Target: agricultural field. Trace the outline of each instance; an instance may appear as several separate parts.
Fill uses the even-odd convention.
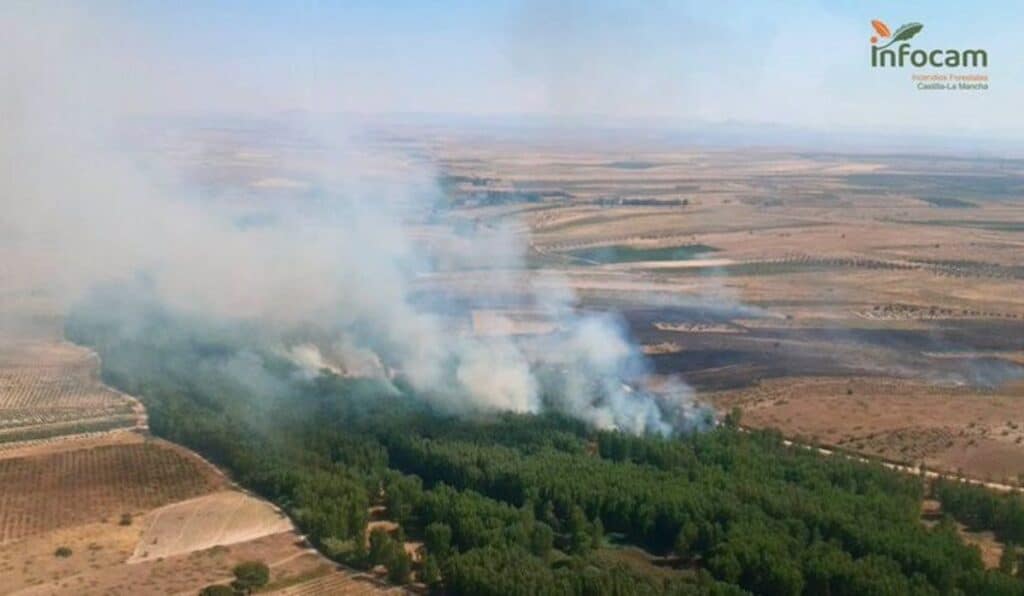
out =
[[[53,332],[39,333],[39,325],[0,340],[0,594],[194,594],[205,585],[230,582],[232,566],[244,561],[261,560],[270,566],[270,590],[308,586],[306,593],[319,593],[317,585],[344,587],[349,593],[368,594],[385,590],[377,580],[342,570],[306,545],[288,518],[270,504],[238,490],[213,466],[185,448],[149,436],[145,409],[137,400],[105,386],[98,378],[100,362],[93,352],[70,343],[53,339]]]
[[[0,545],[0,564],[6,567],[4,592],[24,595],[47,594],[172,594],[195,595],[202,586],[230,582],[232,566],[244,561],[259,560],[266,562],[271,571],[271,590],[275,584],[283,586],[308,581],[312,578],[349,577],[336,571],[335,567],[315,552],[296,545],[296,535],[291,532],[277,533],[226,546],[219,546],[176,556],[126,564],[139,538],[139,527],[104,524],[91,524],[62,530],[45,539],[29,539],[9,545]],[[73,551],[69,558],[54,557],[54,540]]]
[[[0,450],[5,443],[44,439],[51,437],[101,432],[122,428],[145,427],[144,411],[138,401],[104,386],[97,378],[98,364],[95,355],[87,350],[66,342],[18,341],[0,347]]]
[[[109,520],[113,513],[133,515],[166,504],[208,492],[219,484],[220,480],[195,459],[186,457],[174,450],[149,441],[134,444],[102,446],[32,457],[26,456],[0,459],[0,541],[6,542],[64,527]]]
[[[684,261],[716,251],[712,247],[701,245],[686,245],[657,248],[637,248],[626,245],[612,245],[592,248],[586,248],[567,251],[566,254],[584,262],[596,264],[648,262],[655,261],[667,261],[671,262]]]
[[[533,265],[557,271],[577,291],[584,309],[617,311],[650,358],[655,376],[679,374],[722,413],[738,406],[751,427],[777,428],[789,437],[900,462],[926,465],[976,478],[1016,481],[1024,471],[1024,445],[1016,429],[1024,426],[1024,296],[1019,291],[1024,269],[1024,161],[905,155],[864,155],[762,150],[693,150],[656,142],[591,143],[587,152],[567,139],[537,147],[515,141],[488,144],[457,138],[437,139],[431,153],[444,170],[453,214],[478,223],[518,221],[527,227]],[[445,278],[446,291],[469,294],[515,292],[514,283],[497,290],[471,271]]]
[[[917,381],[879,377],[814,377],[765,380],[751,387],[712,394],[710,398],[724,408],[741,407],[746,425],[785,428],[799,441],[861,453],[890,461],[925,465],[930,468],[962,473],[970,469],[978,478],[1016,485],[1024,471],[1019,451],[1024,439],[1024,431],[1019,422],[1024,416],[1024,405],[1012,387],[984,391],[963,387],[938,385]]]
[[[386,588],[369,576],[334,573],[330,574],[322,574],[317,577],[275,590],[266,592],[275,596],[323,596],[336,594],[348,596],[370,596],[376,594],[405,594],[405,591],[397,587]]]

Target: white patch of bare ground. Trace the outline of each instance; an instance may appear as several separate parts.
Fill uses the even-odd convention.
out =
[[[198,551],[213,547],[234,544],[277,533],[290,531],[294,529],[290,520],[268,503],[237,491],[223,491],[171,504],[149,512],[143,521],[144,529],[133,553],[127,562],[134,563]]]

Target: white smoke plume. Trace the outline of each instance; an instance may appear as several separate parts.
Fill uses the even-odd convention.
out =
[[[689,425],[694,418],[691,391],[681,383],[659,398],[640,388],[644,361],[613,318],[578,313],[571,288],[549,273],[542,284],[523,276],[526,241],[518,229],[504,227],[454,231],[448,219],[433,220],[433,207],[440,197],[434,170],[406,156],[358,146],[343,134],[301,131],[316,151],[276,154],[271,173],[229,201],[204,199],[196,189],[121,148],[120,127],[146,108],[146,83],[124,75],[125,64],[116,43],[80,15],[54,20],[29,4],[13,4],[0,21],[0,51],[3,71],[0,104],[5,132],[0,141],[2,220],[0,224],[0,272],[7,297],[43,289],[64,309],[98,284],[144,275],[167,308],[217,319],[254,321],[277,334],[277,348],[310,376],[327,373],[390,379],[398,374],[425,398],[452,412],[537,412],[551,407],[598,427],[666,434]],[[554,322],[552,333],[523,340],[507,336],[478,336],[466,329],[467,310],[420,291],[440,262],[457,280],[459,271],[486,269],[488,281],[522,288],[516,299]],[[286,190],[319,189],[316,193],[262,196],[267,180],[292,180],[277,171],[298,172],[306,179],[273,187]],[[252,383],[258,358],[250,354],[230,367]],[[268,218],[254,225],[240,224],[240,218],[257,211]],[[5,301],[6,315],[17,314],[17,300]],[[298,329],[317,330],[305,338]]]

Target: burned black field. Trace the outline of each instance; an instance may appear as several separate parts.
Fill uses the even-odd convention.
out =
[[[632,335],[643,345],[677,345],[680,349],[648,354],[655,373],[664,375],[678,374],[699,390],[716,390],[745,387],[764,379],[794,376],[873,376],[928,380],[948,384],[964,384],[985,388],[993,388],[1024,377],[1024,365],[1002,357],[998,353],[1024,351],[1024,321],[948,321],[923,329],[857,329],[846,327],[747,326],[722,314],[709,314],[701,309],[630,310],[624,314]],[[698,331],[700,324],[721,326],[717,331]],[[656,328],[657,323],[678,328],[670,330]]]

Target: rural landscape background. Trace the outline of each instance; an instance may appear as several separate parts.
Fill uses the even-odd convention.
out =
[[[990,35],[994,84],[987,94],[926,98],[889,73],[870,73],[867,9],[799,2],[783,10],[745,3],[730,21],[724,7],[513,3],[432,11],[415,2],[380,8],[334,6],[99,4],[13,3],[1,8],[0,165],[0,593],[7,594],[790,594],[1022,594],[1024,579],[1024,147],[1013,101],[1022,79],[994,57],[1015,48]],[[991,15],[947,25],[964,8],[934,3],[905,6],[888,18],[925,21],[924,34],[977,42]],[[820,23],[808,36],[835,39],[834,58],[804,61],[782,24]],[[660,35],[681,22],[700,33],[685,41]],[[846,73],[863,88],[851,93],[829,73]]]

